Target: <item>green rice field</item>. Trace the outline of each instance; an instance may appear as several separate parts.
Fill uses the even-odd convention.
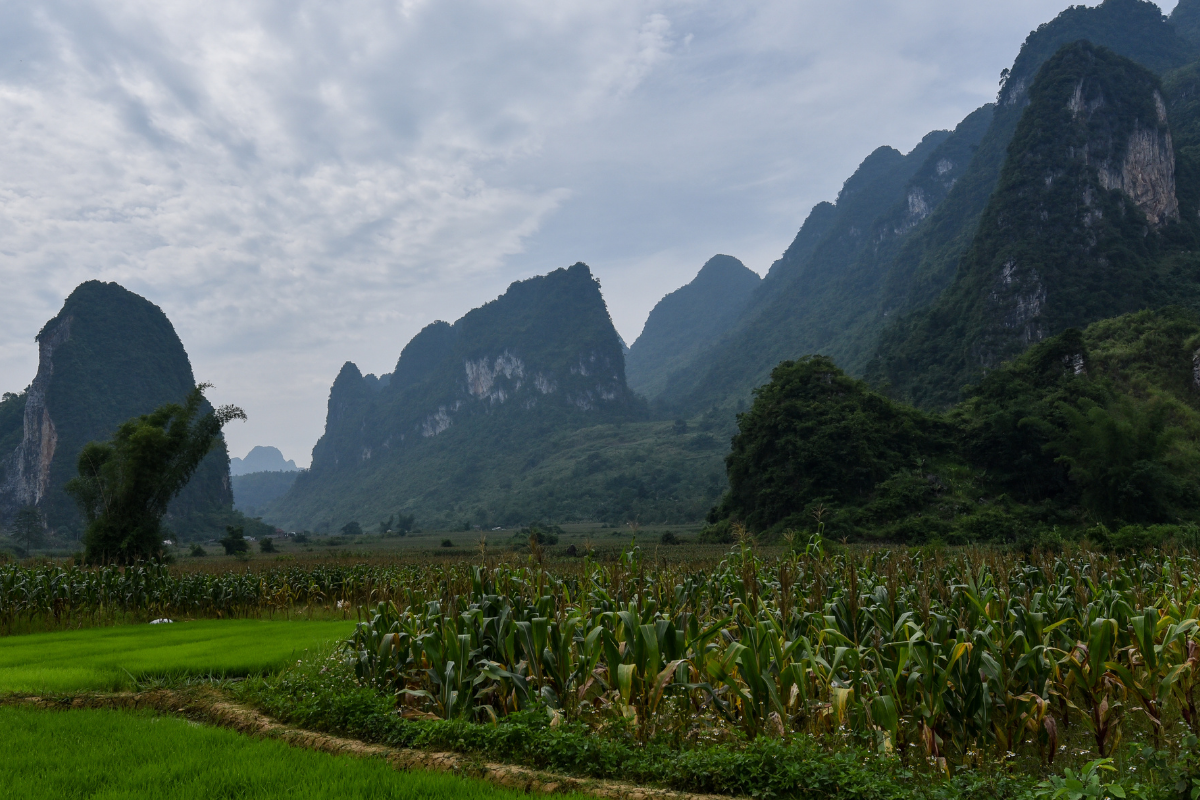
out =
[[[197,798],[239,798],[304,800],[319,798],[398,798],[514,800],[525,795],[480,782],[432,772],[397,772],[380,760],[337,756],[295,748],[277,741],[252,739],[227,730],[203,727],[178,718],[103,710],[48,711],[20,708],[0,708],[0,783],[5,797],[27,800],[82,798],[93,800],[137,797],[143,800]]]
[[[66,693],[80,691],[115,691],[132,687],[139,680],[190,676],[236,677],[276,670],[311,649],[323,647],[349,636],[355,628],[352,621],[278,621],[240,619],[133,625],[0,637],[0,693]]]

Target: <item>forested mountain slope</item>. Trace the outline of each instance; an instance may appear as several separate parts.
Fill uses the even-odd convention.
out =
[[[270,505],[265,519],[293,529],[336,529],[351,519],[365,524],[397,512],[415,515],[420,525],[508,524],[536,519],[600,519],[614,522],[697,519],[723,490],[722,445],[715,431],[680,432],[670,423],[649,423],[645,404],[627,387],[621,346],[598,286],[586,264],[513,284],[501,298],[471,311],[452,325],[440,321],[427,326],[404,348],[394,372],[376,379],[347,362],[331,388],[325,433],[314,449],[311,470],[301,473],[287,494]]]
[[[1167,99],[1155,73],[1106,49],[1080,41],[1065,47],[1044,65],[1028,89],[1029,102],[1010,145],[1000,181],[952,285],[928,310],[917,313],[886,334],[870,377],[890,383],[896,393],[921,405],[947,405],[958,398],[958,388],[1049,335],[1137,309],[1176,303],[1190,305],[1200,300],[1200,261],[1196,254],[1197,210],[1190,196],[1182,208],[1176,190],[1176,163]]]
[[[869,185],[877,205],[857,208],[851,217],[841,205],[818,204],[787,253],[776,263],[744,313],[740,324],[709,351],[672,376],[659,401],[664,410],[694,412],[714,406],[730,406],[765,379],[776,362],[814,352],[828,354],[853,374],[862,374],[873,356],[879,336],[898,319],[933,302],[952,281],[963,253],[972,244],[980,216],[996,187],[1010,141],[1028,101],[1028,89],[1041,65],[1062,46],[1081,39],[1103,45],[1159,73],[1186,64],[1195,49],[1177,33],[1155,4],[1142,0],[1108,0],[1096,7],[1074,6],[1031,33],[1004,79],[996,106],[983,107],[959,124],[952,137],[936,143],[939,152],[910,156],[909,171],[899,185],[881,182],[879,151],[847,183],[847,187]],[[855,234],[863,238],[849,248]]]
[[[801,352],[819,351],[838,338],[864,310],[873,308],[874,265],[927,211],[927,203],[906,204],[915,177],[926,172],[949,182],[945,169],[940,177],[930,162],[953,164],[942,147],[956,136],[943,130],[929,134],[908,156],[886,146],[870,154],[844,185],[835,203],[816,205],[787,252],[772,267],[737,324],[709,351],[670,376],[658,403],[665,409],[689,414],[744,397],[767,376],[777,362]]]
[[[827,535],[858,540],[921,543],[1015,542],[1026,546],[1051,545],[1085,534],[1094,541],[1164,538],[1165,532],[1121,530],[1126,526],[1193,524],[1200,520],[1200,379],[1195,368],[1200,337],[1200,316],[1176,307],[1108,319],[1049,338],[987,374],[949,414],[929,413],[889,398],[845,374],[823,356],[780,364],[743,417],[729,458],[730,490],[712,514],[709,536],[726,537],[734,520],[756,531],[812,531],[821,522]]]
[[[627,380],[632,389],[651,400],[665,388],[667,375],[681,367],[716,341],[738,321],[753,293],[761,281],[758,275],[744,266],[738,259],[725,255],[716,255],[708,261],[690,283],[664,297],[652,310],[639,337],[630,348],[625,359]]]

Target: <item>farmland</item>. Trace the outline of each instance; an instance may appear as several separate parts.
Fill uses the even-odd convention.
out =
[[[718,557],[685,545],[563,558],[530,540],[523,553],[484,547],[449,558],[272,566],[222,573],[169,567],[83,568],[40,565],[0,567],[7,624],[14,627],[99,625],[162,614],[235,618],[233,624],[312,618],[340,628],[346,643],[274,662],[287,667],[226,686],[231,695],[291,724],[391,745],[453,751],[585,777],[631,780],[691,791],[807,797],[914,797],[908,776],[923,775],[918,791],[929,797],[968,798],[971,785],[1004,787],[997,797],[1027,797],[1072,769],[1155,798],[1192,779],[1200,672],[1200,612],[1196,554],[1183,549],[1117,555],[1079,547],[1032,553],[996,548],[902,549],[840,547],[815,538],[764,550],[748,536]],[[182,631],[232,624],[226,621],[160,626]],[[294,622],[279,622],[279,631],[304,630]]]
[[[347,636],[354,626],[341,620],[278,622],[243,618],[238,620],[188,622],[184,624],[127,626],[33,634],[0,640],[0,693],[63,693],[83,691],[112,691],[132,688],[140,681],[204,677],[237,677],[277,670],[311,650],[325,652],[334,642]]]
[[[380,760],[345,758],[293,748],[279,742],[250,739],[230,731],[200,727],[181,719],[103,710],[44,711],[0,707],[0,747],[6,756],[0,760],[0,781],[6,796],[36,800],[75,797],[108,798],[133,797],[171,799],[229,797],[310,799],[325,798],[414,798],[480,800],[508,800],[521,794],[449,775],[420,772],[399,773]]]

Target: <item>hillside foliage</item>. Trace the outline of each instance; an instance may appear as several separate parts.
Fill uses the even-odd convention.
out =
[[[1184,213],[1160,226],[1150,221],[1125,191],[1106,188],[1098,170],[1108,164],[1123,164],[1131,136],[1166,130],[1159,118],[1162,84],[1152,72],[1105,49],[1081,42],[1066,47],[1043,66],[1029,92],[1030,103],[1012,140],[1000,182],[952,285],[928,308],[895,325],[884,338],[868,378],[923,406],[944,407],[960,398],[959,388],[1046,336],[1140,308],[1200,304],[1195,214]]]
[[[858,539],[915,542],[934,540],[1022,542],[1051,541],[1063,535],[1086,535],[1101,539],[1128,526],[1191,525],[1200,521],[1200,388],[1194,381],[1192,357],[1200,346],[1200,317],[1176,307],[1157,312],[1143,311],[1068,331],[1036,345],[968,390],[968,398],[944,414],[924,412],[875,392],[820,356],[779,365],[770,383],[758,390],[752,409],[741,417],[728,462],[730,489],[710,517],[718,534],[736,520],[756,530],[815,530],[820,523],[832,534]]]

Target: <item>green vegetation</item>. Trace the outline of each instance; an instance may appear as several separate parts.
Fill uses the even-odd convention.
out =
[[[1189,757],[1200,718],[1195,712],[1197,625],[1194,552],[1110,557],[1086,551],[1028,557],[994,550],[946,551],[831,550],[817,537],[804,548],[773,559],[759,558],[748,540],[711,569],[648,567],[637,549],[608,566],[587,561],[574,570],[453,565],[406,586],[400,603],[379,603],[338,656],[306,660],[275,676],[245,683],[239,693],[292,723],[395,745],[448,749],[581,775],[661,783],[677,789],[805,798],[1030,797],[1070,771],[1094,773],[1112,757],[1110,781],[1135,796],[1170,798],[1178,781],[1191,778]]]
[[[1156,106],[1161,86],[1152,72],[1106,50],[1081,41],[1065,47],[1044,65],[1028,92],[1030,102],[1013,137],[997,191],[991,198],[953,283],[929,309],[898,323],[880,345],[879,360],[867,374],[918,405],[940,407],[959,399],[959,387],[1046,336],[1140,308],[1179,303],[1195,307],[1200,303],[1195,276],[1196,213],[1183,208],[1182,220],[1148,219],[1125,192],[1107,189],[1096,164],[1122,164],[1132,134],[1167,137]]]
[[[460,529],[464,520],[484,528],[518,526],[540,519],[561,523],[584,520],[621,524],[636,520],[646,524],[693,522],[702,518],[726,489],[723,459],[735,427],[727,414],[714,412],[691,419],[687,435],[677,435],[671,422],[613,423],[561,430],[551,422],[528,429],[524,424],[502,425],[494,418],[469,420],[410,447],[404,454],[372,458],[371,463],[323,476],[319,481],[305,476],[298,479],[296,491],[270,508],[264,518],[288,530],[339,530],[348,520],[384,520],[398,509],[423,529]]]
[[[420,772],[397,772],[381,760],[335,756],[295,748],[281,742],[249,738],[230,731],[199,727],[182,719],[102,710],[41,711],[20,708],[0,708],[0,747],[6,755],[0,762],[0,783],[8,796],[37,800],[73,797],[117,798],[124,797],[186,799],[250,797],[266,800],[301,800],[333,798],[394,798],[430,800],[514,800],[525,795],[450,775]]]
[[[752,410],[739,417],[739,433],[734,437],[732,451],[726,459],[731,487],[715,514],[722,519],[732,515],[758,531],[789,520],[823,503],[838,507],[865,503],[880,485],[899,472],[909,473],[913,465],[946,449],[944,428],[936,420],[871,391],[861,382],[845,376],[830,359],[819,356],[795,362],[784,362],[773,371],[771,382],[757,390]]]
[[[235,508],[248,515],[261,514],[271,502],[284,495],[291,487],[300,473],[296,471],[279,471],[275,472],[258,472],[236,475],[231,478]]]
[[[191,390],[183,405],[172,403],[121,424],[109,442],[90,442],[79,452],[79,474],[63,488],[77,500],[87,522],[85,540],[87,560],[92,563],[126,563],[161,556],[164,536],[162,521],[171,501],[184,489],[202,462],[220,441],[221,428],[232,419],[245,419],[245,413],[232,405],[204,413],[206,383]]]
[[[0,400],[0,453],[5,454],[13,452],[21,443],[23,436],[23,425],[26,400],[26,393],[17,393],[5,392]],[[0,467],[0,480],[4,479],[4,472]]]
[[[218,542],[223,548],[226,555],[243,554],[249,551],[249,544],[244,535],[244,529],[239,526],[228,526],[226,530],[226,535]]]
[[[744,266],[738,259],[725,255],[717,255],[708,260],[690,283],[661,299],[651,311],[641,333],[625,357],[627,381],[631,389],[652,400],[665,388],[667,377],[709,348],[736,323],[761,281],[758,275]]]
[[[0,639],[0,693],[65,693],[81,691],[109,691],[129,688],[139,681],[189,676],[200,677],[231,677],[265,673],[277,669],[311,649],[319,649],[351,632],[353,625],[344,621],[275,621],[242,619],[94,628],[13,636]]]
[[[41,546],[45,538],[45,524],[41,514],[35,506],[25,506],[18,511],[11,527],[10,536],[18,545],[27,550]]]
[[[0,610],[16,607],[23,616],[59,614],[72,625],[137,604],[160,611],[176,603],[202,613],[251,614],[357,607],[365,621],[331,658],[299,624],[228,620],[8,637],[0,651],[26,684],[53,685],[36,661],[42,658],[63,692],[104,683],[173,680],[184,674],[282,672],[233,685],[238,696],[291,723],[394,745],[447,749],[579,775],[665,784],[679,789],[804,798],[1031,798],[1069,774],[1096,772],[1101,757],[1116,770],[1103,778],[1134,796],[1166,800],[1177,782],[1192,775],[1197,629],[1194,549],[1142,553],[1154,530],[1113,533],[1114,556],[1068,546],[1058,555],[989,549],[872,550],[835,547],[816,536],[768,558],[747,537],[720,562],[685,555],[680,562],[651,561],[648,552],[628,548],[618,559],[543,560],[537,550],[503,565],[482,548],[478,565],[452,560],[207,575],[143,569],[0,568]],[[135,637],[137,644],[99,643],[106,635]],[[155,648],[158,636],[179,636],[178,647]],[[226,641],[196,642],[223,631],[237,631]],[[311,654],[297,662],[293,651],[307,646]],[[269,641],[280,649],[270,665]]]
[[[833,537],[906,542],[941,540],[953,542],[992,541],[1053,544],[1065,536],[1109,543],[1109,533],[1131,525],[1174,525],[1151,535],[1152,539],[1200,537],[1200,445],[1200,401],[1194,383],[1192,356],[1200,345],[1200,319],[1189,312],[1172,309],[1156,312],[1145,311],[1094,324],[1082,333],[1072,330],[1036,345],[1012,362],[993,370],[947,415],[928,414],[889,399],[845,375],[823,356],[781,364],[770,383],[759,389],[753,409],[740,417],[740,429],[727,460],[731,488],[709,520],[717,524],[709,536],[729,536],[731,521],[757,529],[814,531],[821,524]]]
[[[1171,14],[1170,19],[1173,26],[1181,37],[1194,47],[1200,48],[1200,3],[1195,0],[1180,0]]]

